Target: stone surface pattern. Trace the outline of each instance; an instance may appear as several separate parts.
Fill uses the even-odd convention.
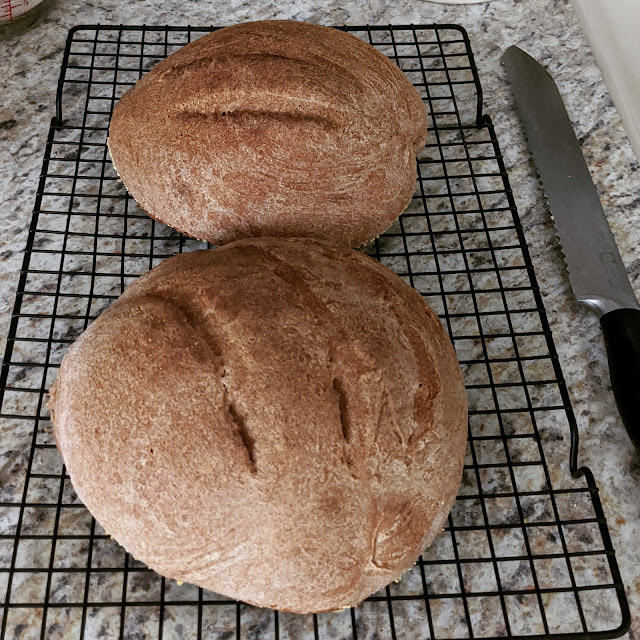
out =
[[[640,614],[640,576],[634,543],[640,532],[640,460],[622,428],[610,390],[605,355],[597,320],[573,301],[558,245],[499,60],[500,53],[510,44],[518,44],[547,65],[559,85],[636,292],[640,294],[640,171],[618,117],[569,0],[502,0],[470,6],[450,6],[414,0],[410,2],[296,0],[285,7],[272,1],[222,0],[218,2],[159,0],[122,3],[105,0],[101,3],[59,0],[48,18],[27,34],[0,44],[2,60],[0,116],[0,338],[6,337],[49,124],[53,112],[57,77],[69,26],[95,23],[224,25],[251,19],[289,18],[330,25],[357,24],[457,23],[468,29],[484,91],[484,108],[493,118],[580,430],[580,461],[591,468],[597,480],[633,613]],[[14,420],[0,424],[0,462],[4,478],[24,472],[15,452],[28,435],[26,421]],[[216,604],[203,609],[203,637],[227,638],[235,631],[235,606]],[[120,609],[97,606],[88,612],[86,637],[116,638],[120,628]],[[96,571],[88,588],[91,602],[118,602],[122,593],[122,574]],[[142,606],[125,611],[125,637],[145,637],[144,629],[158,629],[159,609]],[[193,638],[192,611],[171,605],[164,610],[165,638]],[[51,601],[74,603],[83,597],[84,585],[73,572],[59,573],[51,587]],[[81,622],[75,610],[61,608],[47,618],[47,637],[72,637]],[[386,604],[367,603],[359,623],[362,637],[369,637],[367,629],[375,629],[385,638]],[[320,615],[318,622],[322,637],[342,638],[351,630],[348,612]],[[274,618],[247,608],[240,622],[248,637],[269,637]],[[156,576],[132,572],[127,597],[149,599],[158,588]],[[314,637],[306,619],[284,614],[280,618],[281,638]],[[406,626],[396,630],[403,637],[427,637],[428,630],[409,623],[424,624],[408,601],[403,612],[396,612]],[[14,592],[26,602],[38,601],[45,587],[38,575],[25,574],[24,583],[14,583]],[[22,529],[44,534],[51,530],[50,513],[34,509],[26,514]],[[39,629],[41,610],[14,610],[13,628]],[[86,548],[73,548],[68,540],[56,550],[56,566],[74,568],[72,559],[86,554]],[[444,600],[434,610],[434,625],[455,634],[457,629]],[[122,560],[110,545],[97,546],[93,566],[107,567]],[[85,511],[65,510],[65,526],[85,532],[89,526]],[[33,562],[48,561],[50,549],[36,542],[18,551]],[[551,563],[537,575],[552,586],[564,580],[561,568]],[[189,585],[167,584],[167,600],[193,599]],[[566,467],[566,433],[551,471],[560,475]],[[32,489],[31,501],[47,501],[54,490],[45,483]],[[470,612],[484,633],[491,633],[491,621],[478,609]],[[505,586],[527,588],[526,576],[516,569]],[[537,632],[536,622],[523,617],[517,632]],[[15,489],[10,481],[0,487],[0,499],[12,499]],[[409,576],[393,589],[411,594],[414,577]],[[15,524],[9,514],[0,518],[0,532],[10,531]],[[527,515],[544,519],[546,505],[532,505]],[[599,566],[576,567],[589,580],[589,573],[603,570]],[[450,583],[458,577],[444,574],[431,579]],[[5,562],[8,547],[0,540],[0,562]],[[65,503],[75,501],[71,487],[65,489]],[[473,480],[466,478],[461,491],[472,490]],[[38,442],[51,441],[50,433],[42,432]],[[635,637],[640,628],[635,622],[628,637]],[[429,554],[448,553],[436,545]],[[564,607],[560,599],[551,605]]]

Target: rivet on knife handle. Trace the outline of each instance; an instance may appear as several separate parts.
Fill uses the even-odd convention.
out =
[[[612,385],[621,417],[634,443],[640,448],[640,334],[640,307],[628,277],[606,217],[559,92],[553,80],[544,67],[518,47],[512,46],[507,49],[502,58],[539,176],[542,183],[565,259],[572,288],[577,299],[600,317],[607,348]]]

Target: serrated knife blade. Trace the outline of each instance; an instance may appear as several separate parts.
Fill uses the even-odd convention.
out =
[[[504,54],[502,59],[521,117],[526,136],[545,192],[565,258],[572,288],[577,299],[601,314],[617,308],[640,308],[631,285],[597,193],[556,84],[545,68],[518,47],[512,45]]]
[[[534,59],[515,45],[505,51],[502,58],[524,129],[554,222],[564,255],[571,285],[576,298],[599,315],[607,349],[612,385],[620,413],[634,444],[640,446],[640,306],[630,283],[622,260],[557,86],[547,70]]]

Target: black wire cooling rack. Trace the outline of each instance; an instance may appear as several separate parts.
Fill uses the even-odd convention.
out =
[[[0,638],[129,639],[400,639],[501,637],[614,638],[629,629],[629,610],[594,479],[589,469],[578,469],[576,426],[491,119],[482,113],[481,87],[465,30],[453,25],[346,28],[394,59],[422,95],[429,113],[431,137],[419,160],[417,192],[409,208],[370,251],[428,298],[449,331],[465,373],[470,405],[468,452],[460,494],[445,529],[404,579],[375,594],[356,609],[306,617],[255,608],[155,575],[110,539],[77,499],[53,442],[45,397],[67,347],[128,283],[173,253],[203,247],[145,216],[127,194],[112,168],[105,142],[114,101],[159,60],[212,28],[82,26],[71,29],[64,54],[56,110],[49,134],[1,375],[2,454],[0,472],[0,594],[4,601]]]

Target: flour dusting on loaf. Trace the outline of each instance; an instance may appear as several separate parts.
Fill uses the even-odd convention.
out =
[[[254,236],[293,236],[323,238],[337,244],[359,246],[386,230],[409,203],[416,185],[416,155],[425,143],[427,123],[425,106],[414,87],[389,59],[359,38],[335,29],[291,21],[266,21],[241,24],[215,31],[182,48],[158,64],[119,100],[112,115],[108,144],[118,172],[129,192],[149,215],[189,235],[218,244]]]
[[[309,239],[259,239],[239,240],[220,249],[184,254],[169,259],[138,280],[78,338],[64,359],[50,400],[56,440],[78,495],[110,535],[135,556],[160,573],[253,604],[297,612],[329,611],[355,605],[408,570],[442,527],[456,495],[461,476],[467,429],[465,392],[456,355],[438,319],[421,297],[390,270],[363,254]]]

